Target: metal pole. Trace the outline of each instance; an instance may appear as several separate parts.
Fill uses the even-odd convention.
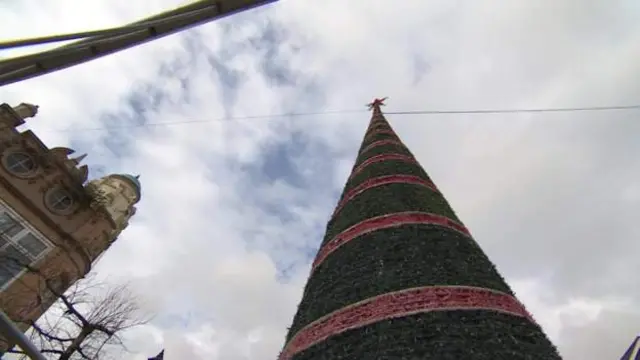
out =
[[[204,9],[198,9],[193,11],[176,15],[170,16],[166,18],[145,22],[138,24],[128,25],[112,28],[65,34],[39,37],[27,39],[22,39],[0,42],[0,50],[36,45],[41,45],[49,43],[58,42],[81,39],[100,36],[112,36],[126,34],[134,31],[147,30],[151,27],[164,24],[169,21],[174,21],[175,19],[197,14]]]
[[[10,343],[14,343],[18,345],[31,359],[36,360],[47,360],[34,345],[24,334],[23,332],[19,330],[13,322],[4,312],[0,310],[0,333],[4,335]]]
[[[50,73],[102,57],[157,39],[170,35],[207,22],[225,17],[242,11],[279,1],[277,0],[201,0],[186,6],[170,11],[127,25],[131,30],[132,26],[144,25],[149,22],[159,20],[159,25],[148,27],[148,30],[133,30],[121,35],[104,35],[94,36],[51,50],[43,52],[0,61],[0,87],[5,85]]]
[[[79,36],[82,40],[42,52],[11,58],[0,60],[0,71],[7,72],[31,62],[44,60],[78,50],[85,49],[91,46],[100,45],[100,40],[104,41],[112,39],[117,36],[128,35],[146,30],[151,32],[153,28],[159,25],[165,25],[172,22],[185,20],[192,17],[196,18],[206,11],[216,10],[215,6],[208,8],[198,9],[146,22],[142,22],[111,29],[94,31],[94,35],[86,36]],[[0,43],[0,51],[4,48],[6,43],[7,49],[16,44],[20,46],[33,45],[38,41],[44,39],[43,43],[69,40],[74,38],[77,35],[89,34],[91,32],[63,35],[47,38],[33,39],[29,40]],[[89,43],[86,41],[92,39],[95,41]],[[47,40],[53,39],[53,41]]]

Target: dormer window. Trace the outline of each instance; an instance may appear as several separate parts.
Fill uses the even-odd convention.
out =
[[[32,174],[37,170],[37,165],[33,157],[23,152],[12,152],[5,156],[3,160],[3,164],[6,169],[11,173],[15,175],[24,177]]]
[[[47,193],[45,199],[45,203],[48,208],[52,211],[58,213],[68,213],[72,208],[74,204],[73,198],[69,191],[63,188],[54,188]]]

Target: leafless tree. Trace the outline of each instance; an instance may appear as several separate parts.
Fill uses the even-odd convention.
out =
[[[93,275],[80,280],[67,289],[61,289],[60,283],[41,274],[38,269],[22,264],[28,273],[38,276],[40,285],[25,287],[25,291],[31,292],[30,296],[37,292],[37,301],[32,305],[47,307],[45,314],[35,321],[25,318],[13,317],[12,321],[31,327],[27,333],[31,340],[47,358],[61,360],[92,359],[104,359],[107,354],[117,349],[127,351],[122,339],[123,332],[133,327],[144,324],[150,320],[149,315],[141,311],[140,304],[128,285],[110,285],[97,280]],[[22,354],[19,359],[28,359],[21,349],[15,347],[7,353]],[[7,264],[14,260],[0,258],[0,262]],[[56,301],[49,307],[52,300]]]

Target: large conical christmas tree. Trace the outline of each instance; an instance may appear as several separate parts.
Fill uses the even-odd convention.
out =
[[[408,149],[402,143],[380,111],[382,100],[376,99],[371,105],[373,115],[351,175],[332,218],[328,223],[325,237],[317,255],[302,299],[279,360],[372,360],[376,359],[491,360],[560,360],[556,349],[514,294]]]

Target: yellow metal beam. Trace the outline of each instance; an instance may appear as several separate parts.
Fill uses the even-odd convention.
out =
[[[50,50],[42,52],[9,59],[0,62],[0,86],[9,84],[50,73],[89,61],[157,39],[176,33],[201,24],[253,8],[278,1],[277,0],[202,0],[185,6],[150,17],[134,23],[117,28],[107,30],[104,34],[100,34]]]

